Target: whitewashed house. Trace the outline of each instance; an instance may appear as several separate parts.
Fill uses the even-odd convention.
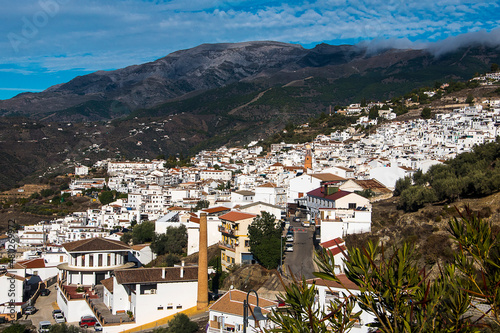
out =
[[[247,293],[236,289],[232,289],[227,292],[209,307],[209,320],[207,333],[214,333],[243,332],[243,301],[247,299]],[[275,326],[271,321],[267,320],[258,321],[256,322],[252,314],[257,304],[257,299],[253,293],[249,293],[248,300],[251,310],[249,312],[247,332],[260,332],[260,329],[270,329]],[[271,312],[273,308],[277,308],[278,302],[259,297],[258,300],[258,305],[261,309],[262,314],[265,316]]]
[[[130,311],[135,319],[135,326],[155,321],[173,314],[195,307],[197,303],[198,275],[198,266],[181,266],[179,267],[143,268],[115,271],[115,275],[103,281],[104,290],[103,297],[103,302],[111,311],[115,315],[123,312]]]
[[[331,301],[335,299],[342,299],[351,293],[356,295],[360,293],[359,288],[343,274],[336,274],[341,283],[325,280],[318,278],[306,280],[309,285],[314,285],[318,293],[317,301],[316,305],[328,313],[328,307]],[[375,317],[364,311],[363,312],[357,303],[353,310],[353,314],[359,311],[362,311],[358,320],[350,331],[354,333],[364,333],[371,332],[371,328],[367,325],[371,323],[375,320]]]

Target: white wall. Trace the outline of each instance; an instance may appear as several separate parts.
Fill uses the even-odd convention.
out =
[[[294,199],[299,199],[299,193],[303,193],[303,197],[305,197],[307,192],[311,191],[319,187],[321,183],[319,179],[305,174],[298,177],[291,179],[289,183],[288,199],[287,199],[289,203],[294,203]]]
[[[57,295],[57,303],[59,307],[63,312],[68,323],[69,322],[79,322],[82,316],[94,316],[92,311],[84,299],[70,300],[66,300],[65,296],[58,290]]]
[[[193,281],[191,282],[169,283],[157,283],[157,293],[155,294],[136,295],[136,305],[135,309],[136,313],[136,324],[145,324],[190,308],[196,306],[197,300],[197,281]],[[163,307],[163,310],[158,310],[158,307]],[[172,306],[172,309],[167,309],[168,306]],[[176,307],[181,306],[181,308]]]
[[[0,277],[0,304],[6,303],[13,299],[16,302],[23,302],[23,291],[24,293],[23,285],[23,281],[4,275]],[[0,306],[0,313],[11,313],[11,308],[4,306]],[[21,310],[20,305],[15,307],[16,312]]]
[[[369,332],[369,327],[365,325],[374,321],[375,317],[369,314],[365,311],[362,311],[360,307],[356,304],[354,308],[353,313],[361,311],[360,317],[361,325],[354,325],[350,331],[354,333],[364,333]],[[319,306],[326,310],[329,305],[329,301],[326,300],[326,292],[328,291],[328,287],[324,286],[320,286],[316,285],[318,292]],[[330,287],[333,292],[339,292],[339,296],[341,297],[345,294],[348,295],[349,293],[345,290],[341,288],[336,288]],[[354,294],[359,294],[359,290],[350,290]]]

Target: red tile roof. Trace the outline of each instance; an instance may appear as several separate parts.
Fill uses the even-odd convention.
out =
[[[231,210],[230,208],[222,206],[216,206],[218,207],[207,208],[202,210],[203,212],[207,212],[209,214],[216,213],[224,211],[228,211]]]
[[[130,250],[130,246],[120,241],[112,240],[104,238],[99,237],[97,238],[93,238],[71,242],[63,244],[63,247],[69,252],[85,252],[96,251],[119,250]]]
[[[164,282],[187,281],[197,281],[198,275],[198,266],[183,266],[184,274],[182,278],[180,276],[181,267],[150,268],[144,268],[121,270],[115,270],[115,276],[118,283],[123,284],[145,283],[152,282]],[[165,269],[165,278],[161,277]]]
[[[341,238],[337,237],[337,238],[324,242],[320,244],[322,247],[327,249],[332,247],[334,246],[338,246],[346,242]]]
[[[344,190],[338,190],[337,192],[330,195],[325,196],[324,189],[320,187],[307,193],[308,196],[312,196],[329,200],[334,201],[352,193],[353,192],[342,191]]]
[[[256,217],[257,215],[254,214],[244,213],[236,211],[231,211],[219,217],[219,219],[223,220],[227,220],[233,222],[252,218],[252,219]]]
[[[227,292],[214,303],[210,308],[210,310],[231,314],[239,316],[243,316],[243,301],[247,299],[247,293],[239,290],[234,289]],[[265,308],[274,307],[278,305],[278,303],[264,298],[259,297],[259,307],[261,307],[262,313],[265,314],[271,312]],[[254,294],[250,294],[248,298],[249,304],[253,312],[253,310],[256,305],[256,298]]]
[[[45,260],[42,258],[34,258],[36,259],[31,259],[17,262],[15,263],[14,268],[19,268],[23,269],[26,268],[32,269],[33,268],[45,268]]]

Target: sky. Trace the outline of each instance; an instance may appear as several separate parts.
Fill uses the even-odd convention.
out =
[[[82,0],[0,0],[0,99],[8,99],[22,92],[38,92],[56,84],[66,82],[77,76],[100,70],[111,70],[155,60],[175,51],[190,48],[205,43],[235,42],[269,40],[298,44],[310,49],[321,42],[336,45],[361,43],[369,47],[430,48],[438,54],[471,40],[500,45],[500,0],[440,0],[364,0],[307,0],[290,1],[232,0]]]

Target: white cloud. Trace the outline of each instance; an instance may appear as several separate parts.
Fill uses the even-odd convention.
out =
[[[28,65],[32,63],[52,71],[79,68],[89,70],[118,68],[130,64],[153,60],[170,52],[195,46],[203,43],[224,42],[235,42],[249,40],[276,40],[286,42],[298,42],[308,46],[322,41],[338,44],[372,40],[377,42],[392,40],[398,45],[435,41],[460,33],[477,30],[479,26],[476,22],[482,22],[480,28],[487,31],[495,28],[499,23],[496,14],[499,4],[482,1],[443,0],[439,2],[432,0],[407,1],[399,0],[315,0],[284,3],[268,1],[193,0],[147,1],[134,0],[84,1],[70,0],[60,5],[58,11],[30,37],[23,36],[23,25],[41,10],[38,0],[27,0],[20,4],[16,2],[7,2],[0,14],[0,37],[13,33],[22,38],[16,50],[8,38],[0,39],[0,59],[5,63]],[[59,54],[66,54],[65,58],[55,57]],[[88,53],[93,56],[82,56]]]

